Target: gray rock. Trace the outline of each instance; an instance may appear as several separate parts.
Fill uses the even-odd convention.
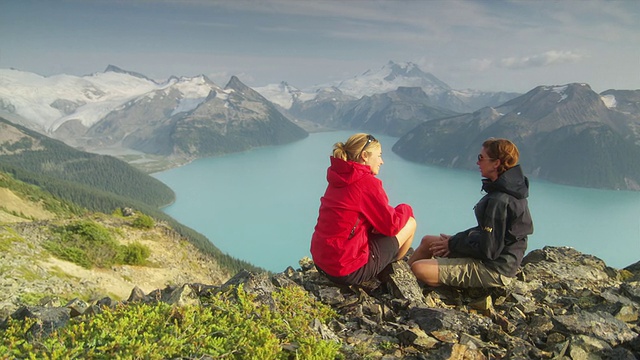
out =
[[[127,302],[138,302],[145,301],[146,297],[143,291],[143,290],[136,286],[132,291],[128,299],[127,298]]]
[[[581,335],[576,335],[571,338],[569,348],[569,354],[572,360],[594,360],[604,358],[600,354],[607,350],[612,350],[611,346],[606,342],[597,338]]]
[[[601,312],[591,313],[584,311],[579,311],[578,313],[570,315],[565,315],[555,316],[554,319],[570,332],[574,334],[578,334],[589,335],[605,341],[611,346],[615,346],[632,340],[638,336],[638,334],[630,330],[628,326],[623,322],[617,319],[608,313]]]
[[[418,327],[402,326],[402,328],[397,334],[397,339],[405,346],[414,346],[421,350],[425,350],[433,348],[441,342],[427,334],[423,330]]]
[[[625,283],[621,284],[621,288],[622,292],[635,302],[640,302],[640,281],[637,281],[633,282]]]
[[[66,325],[69,321],[71,317],[71,309],[64,307],[48,307],[35,306],[31,307],[22,307],[12,314],[11,317],[16,320],[23,320],[26,318],[34,318],[40,320],[32,325],[28,332],[32,336],[37,339],[47,336],[57,329]]]
[[[199,305],[201,304],[199,297],[195,290],[189,285],[185,284],[172,292],[166,302],[169,304],[173,304],[178,306]]]
[[[424,304],[424,298],[421,287],[406,261],[397,261],[390,264],[388,271],[384,273],[383,279],[392,295],[397,298],[409,300],[418,304]]]
[[[72,317],[83,315],[89,306],[87,303],[77,298],[74,298],[65,305],[65,306],[71,310],[70,315]]]

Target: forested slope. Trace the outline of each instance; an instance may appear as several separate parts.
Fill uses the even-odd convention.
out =
[[[0,118],[0,171],[10,175],[17,180],[34,185],[58,198],[95,212],[110,213],[119,208],[129,207],[149,215],[158,220],[166,222],[181,235],[186,237],[203,252],[214,255],[221,266],[233,273],[243,269],[263,271],[247,262],[223,253],[203,235],[181,224],[158,208],[169,203],[175,198],[172,190],[158,180],[113,157],[88,153],[74,149],[60,142]]]

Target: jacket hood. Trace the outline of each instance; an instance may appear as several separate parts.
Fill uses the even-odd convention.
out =
[[[506,193],[518,199],[523,199],[528,197],[529,183],[528,178],[523,173],[520,165],[516,165],[502,174],[495,182],[488,179],[483,179],[482,189],[488,193],[498,191]]]
[[[331,164],[327,171],[327,180],[330,185],[338,187],[344,187],[361,179],[366,176],[371,174],[371,170],[369,166],[350,161],[345,161],[338,158],[330,157]]]

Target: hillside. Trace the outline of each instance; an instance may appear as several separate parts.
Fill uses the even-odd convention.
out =
[[[477,153],[483,141],[490,137],[503,137],[514,141],[520,150],[520,160],[527,175],[561,184],[584,187],[624,190],[640,190],[640,122],[636,114],[631,113],[635,99],[627,94],[624,98],[614,91],[602,96],[596,93],[587,85],[574,83],[561,86],[540,86],[495,108],[488,107],[472,113],[429,121],[419,125],[400,138],[393,146],[393,151],[405,158],[412,161],[456,168],[475,169]],[[616,106],[615,97],[620,99],[620,107]]]
[[[158,180],[143,173],[127,163],[110,156],[93,154],[75,149],[57,140],[52,139],[41,134],[10,122],[0,116],[0,170],[5,171],[18,172],[30,177],[34,183],[38,183],[52,191],[54,190],[52,183],[59,181],[70,182],[80,186],[141,202],[156,207],[166,205],[173,201],[175,196],[170,188]],[[84,206],[88,206],[85,199],[78,198],[74,200]]]
[[[75,214],[81,214],[86,211],[105,213],[109,214],[118,209],[127,207],[135,209],[167,224],[197,247],[203,253],[212,255],[221,267],[232,273],[242,269],[261,270],[245,261],[234,258],[220,251],[211,241],[201,234],[181,224],[160,210],[159,207],[167,204],[173,200],[173,192],[162,182],[113,157],[88,153],[74,149],[60,142],[0,118],[0,171],[11,175],[14,179],[36,186],[38,190],[47,193],[64,202],[75,209]],[[28,191],[25,196],[31,196]]]
[[[147,227],[136,226],[136,220],[142,215],[138,212],[128,216],[106,214],[86,211],[56,198],[38,188],[12,179],[9,175],[0,173],[0,246],[2,261],[0,267],[0,318],[25,304],[33,304],[43,298],[70,298],[79,297],[88,301],[97,297],[110,296],[116,299],[126,299],[134,286],[148,291],[168,285],[187,282],[220,283],[229,278],[229,270],[221,267],[213,256],[204,253],[164,222],[153,222]],[[107,267],[95,266],[88,268],[54,255],[46,244],[61,234],[58,229],[77,223],[95,225],[96,228],[105,229],[120,246],[140,244],[150,251],[144,265],[113,264]]]
[[[513,282],[506,287],[489,289],[430,288],[419,284],[404,261],[394,262],[376,279],[359,287],[337,286],[317,271],[310,259],[300,259],[300,269],[289,268],[274,275],[239,272],[222,285],[189,283],[166,287],[147,292],[135,287],[126,301],[118,301],[107,297],[89,303],[78,299],[67,302],[48,302],[48,306],[25,306],[11,314],[0,326],[6,336],[0,338],[0,353],[19,358],[55,358],[236,359],[340,359],[344,360],[377,359],[421,360],[549,359],[584,360],[588,359],[635,360],[640,354],[639,316],[640,302],[640,262],[616,271],[597,258],[565,247],[546,247],[530,252],[523,260],[522,267]]]

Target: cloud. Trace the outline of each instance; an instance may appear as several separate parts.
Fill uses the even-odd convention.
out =
[[[495,63],[495,66],[503,68],[515,69],[519,69],[537,67],[545,67],[547,66],[565,63],[575,63],[580,61],[587,56],[570,51],[557,51],[553,50],[543,53],[529,56],[504,58],[499,60]]]
[[[489,59],[475,59],[475,58],[469,60],[469,66],[472,70],[480,72],[486,71],[492,67],[493,61]]]

